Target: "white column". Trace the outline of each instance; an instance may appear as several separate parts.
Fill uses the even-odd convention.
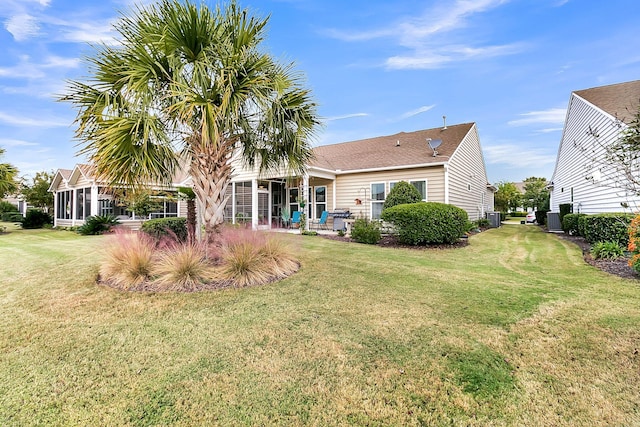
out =
[[[77,189],[73,189],[72,193],[71,212],[72,225],[74,226],[76,225],[77,215]]]
[[[334,178],[332,182],[332,206],[334,207],[331,209],[335,211],[337,208],[336,203],[337,205],[337,184],[336,182],[337,178]]]
[[[232,190],[232,198],[231,196],[232,204],[232,224],[236,224],[236,193],[235,182],[231,182]]]
[[[302,199],[307,200],[307,202],[304,209],[304,214],[305,212],[307,220],[306,223],[305,230],[309,230],[310,215],[309,214],[310,204],[310,200],[308,200],[309,190],[309,178],[308,174],[305,174],[303,178],[303,192]]]
[[[57,227],[58,225],[58,204],[59,206],[58,197],[58,193],[57,189],[54,193],[54,210],[53,214],[54,220],[54,227]]]
[[[267,223],[268,229],[272,229],[272,220],[273,206],[272,187],[272,183],[273,182],[269,181],[268,186],[268,210]]]
[[[259,214],[258,205],[258,179],[252,179],[252,229],[256,230],[258,226],[258,218]]]
[[[99,203],[98,196],[99,189],[97,185],[95,185],[95,184],[91,186],[91,192],[90,211],[90,215],[94,216],[98,215],[98,207]]]

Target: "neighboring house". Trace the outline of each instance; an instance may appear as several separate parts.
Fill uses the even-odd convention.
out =
[[[378,219],[386,196],[397,181],[405,180],[414,185],[423,195],[423,200],[454,204],[467,211],[470,220],[482,219],[487,211],[493,211],[493,195],[496,189],[489,184],[475,123],[468,123],[444,127],[316,147],[314,151],[315,158],[308,166],[306,175],[299,177],[289,175],[285,170],[259,175],[257,170],[249,170],[236,159],[231,182],[227,190],[228,202],[225,209],[225,220],[232,222],[247,222],[258,228],[278,227],[284,208],[292,212],[300,209],[300,200],[305,199],[308,219],[319,219],[323,211],[348,210],[355,216]],[[101,201],[99,184],[92,180],[82,165],[73,171],[59,171],[51,189],[56,193],[56,216],[63,215],[65,221],[81,221],[90,212],[103,212],[92,205],[81,211],[79,193],[73,194],[75,188],[88,188],[90,181],[95,188],[86,197],[96,202]],[[77,200],[77,215],[73,217],[74,209],[60,208],[68,205],[68,200]],[[430,148],[429,141],[435,146],[437,141],[442,141],[435,151]],[[188,179],[179,185],[190,185]]]
[[[611,166],[602,161],[607,146],[617,140],[637,110],[640,102],[640,80],[576,91],[571,94],[553,176],[549,185],[551,196],[551,212],[559,212],[559,204],[572,204],[574,212],[588,213],[623,212],[623,205],[628,205],[637,209],[640,199],[636,196],[626,192],[615,184],[618,177]]]
[[[523,199],[522,203],[521,201],[521,206],[516,207],[515,211],[518,212],[533,212],[538,209],[536,208],[538,207],[524,207],[525,204]],[[526,192],[525,186],[527,184],[523,181],[519,182],[514,182],[515,186],[523,197]]]
[[[26,201],[19,195],[13,195],[7,197],[3,200],[14,205],[23,216],[27,214],[26,213],[29,207]]]

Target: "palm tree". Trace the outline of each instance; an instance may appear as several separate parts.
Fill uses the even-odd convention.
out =
[[[72,81],[63,100],[72,102],[78,110],[76,135],[80,142],[80,154],[87,154],[101,177],[111,183],[138,186],[153,181],[167,184],[180,165],[188,164],[195,194],[201,206],[206,237],[211,239],[222,222],[227,188],[233,170],[231,160],[237,154],[250,167],[258,167],[260,171],[288,166],[290,175],[303,173],[312,153],[309,140],[319,122],[315,104],[291,64],[282,65],[260,49],[268,19],[255,18],[232,2],[223,9],[165,0],[158,5],[137,9],[129,16],[125,15],[114,25],[121,37],[121,45],[99,47],[95,55],[88,59],[91,78],[88,82]]]
[[[14,193],[18,190],[16,179],[18,171],[14,166],[8,163],[0,163],[0,198],[4,198],[6,195]],[[3,148],[0,148],[0,158],[4,155],[5,151]]]

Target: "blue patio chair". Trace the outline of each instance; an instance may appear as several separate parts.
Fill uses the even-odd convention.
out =
[[[326,211],[323,211],[320,218],[316,220],[312,220],[311,225],[316,227],[316,229],[322,228],[326,230],[327,228],[326,221],[327,223],[328,215],[328,211],[324,210]]]
[[[294,211],[292,216],[291,219],[291,223],[292,225],[298,223],[296,224],[300,225],[301,213],[300,211]]]

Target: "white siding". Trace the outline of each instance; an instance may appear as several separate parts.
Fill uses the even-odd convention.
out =
[[[619,136],[621,129],[616,123],[615,118],[601,110],[575,94],[571,94],[569,106],[552,181],[551,210],[558,213],[560,204],[574,202],[574,212],[589,213],[619,212],[624,211],[620,203],[627,203],[633,207],[640,206],[640,199],[629,196],[621,189],[612,188],[613,181],[611,177],[612,169],[601,163],[594,164],[592,159],[602,158],[604,151],[603,147],[616,140]],[[597,183],[586,179],[595,175],[600,177]],[[593,133],[598,134],[598,141],[594,138]]]
[[[449,163],[449,203],[459,207],[467,211],[470,220],[478,220],[485,212],[493,210],[493,193],[487,189],[487,180],[486,170],[476,126],[474,125],[454,153]]]

